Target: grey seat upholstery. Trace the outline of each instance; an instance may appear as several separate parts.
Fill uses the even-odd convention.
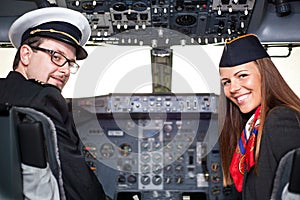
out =
[[[3,105],[0,108],[0,131],[1,129],[0,138],[0,156],[1,160],[0,169],[0,199],[14,199],[16,200],[23,199],[22,182],[21,173],[21,169],[20,162],[21,164],[19,149],[18,136],[16,132],[16,126],[14,118],[15,116],[11,114],[12,110],[8,107]]]
[[[295,150],[293,158],[293,162],[292,166],[291,173],[289,181],[289,191],[294,192],[292,193],[300,194],[300,148]]]
[[[276,174],[274,181],[272,194],[271,197],[272,200],[300,200],[300,148],[296,149],[294,149],[289,152],[283,156],[281,160],[277,169]]]
[[[56,199],[65,199],[65,195],[63,187],[62,175],[57,145],[56,131],[53,122],[46,115],[31,108],[16,107],[0,106],[0,125],[1,129],[0,144],[0,156],[5,159],[0,166],[1,179],[0,180],[0,199],[24,199],[41,198],[41,196],[36,197],[31,195],[41,194],[44,195],[46,189],[47,198],[52,198],[56,195]],[[43,186],[35,187],[35,185],[28,185],[30,184],[34,184],[34,179],[32,174],[37,174],[36,177],[38,177],[41,170],[45,169],[47,168],[51,176],[47,181],[43,181]],[[50,188],[54,188],[52,197]],[[45,188],[41,191],[35,188]],[[58,186],[53,187],[54,183]],[[26,173],[25,170],[30,169]],[[36,183],[41,184],[37,180]],[[25,180],[29,177],[29,180]]]

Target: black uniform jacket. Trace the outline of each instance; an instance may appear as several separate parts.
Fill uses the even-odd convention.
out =
[[[246,176],[243,187],[243,200],[269,200],[271,196],[276,170],[278,166],[280,160],[287,152],[300,146],[300,114],[286,107],[276,107],[268,112],[265,122],[264,128],[262,134],[260,149],[260,153],[257,165],[257,172],[254,171],[254,166]]]
[[[6,103],[17,106],[30,107],[35,109],[45,114],[52,119],[56,127],[58,144],[60,158],[62,171],[63,182],[67,198],[67,199],[82,200],[86,199],[91,200],[104,200],[105,197],[103,189],[97,178],[87,165],[81,152],[80,145],[80,140],[72,118],[69,113],[66,102],[58,88],[49,84],[41,84],[35,81],[27,80],[18,72],[10,72],[6,79],[0,79],[0,103]]]

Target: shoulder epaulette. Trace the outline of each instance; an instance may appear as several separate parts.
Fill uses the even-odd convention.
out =
[[[58,89],[61,93],[61,88],[60,90],[57,86],[47,83],[44,82],[36,79],[27,79],[30,81],[38,84],[44,87],[52,87]]]
[[[29,79],[29,81],[37,83],[41,85],[47,84],[45,82],[35,79]]]

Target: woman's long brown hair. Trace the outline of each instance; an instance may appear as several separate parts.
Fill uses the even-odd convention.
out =
[[[270,58],[262,58],[254,61],[256,64],[261,75],[261,90],[262,96],[260,122],[260,128],[257,137],[255,156],[256,160],[258,159],[259,155],[262,132],[267,112],[276,106],[285,106],[300,112],[300,100],[299,98],[288,85],[279,72],[273,63]],[[219,100],[219,132],[220,134],[219,141],[223,174],[224,180],[223,178],[224,185],[229,185],[233,183],[229,170],[232,157],[237,145],[243,129],[249,117],[249,115],[242,114],[238,107],[228,99],[226,97],[223,90],[223,86],[222,85]]]

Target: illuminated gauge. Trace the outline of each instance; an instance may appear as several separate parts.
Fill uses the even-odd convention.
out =
[[[155,140],[152,145],[154,150],[156,150],[160,149],[161,145],[161,142],[156,140]]]
[[[141,179],[141,183],[144,185],[148,185],[150,182],[150,177],[148,176],[142,176]]]
[[[184,180],[182,176],[178,176],[176,177],[175,178],[175,183],[178,184],[182,184]]]
[[[172,151],[173,147],[172,143],[168,143],[165,147],[165,151],[169,151],[168,152]]]
[[[127,9],[127,5],[126,7],[125,3],[124,3],[119,2],[115,4],[111,7],[116,11],[117,11],[121,12],[126,10]]]
[[[183,170],[183,166],[182,165],[179,165],[175,166],[175,171],[178,172],[182,172]]]
[[[157,165],[153,165],[152,170],[154,174],[160,174],[162,171],[162,167],[161,166],[156,164]]]
[[[141,142],[141,150],[144,151],[148,151],[150,146],[149,142],[145,140],[146,141]]]
[[[180,152],[184,151],[184,146],[186,146],[182,143],[178,143],[176,146],[177,151]]]
[[[190,26],[195,24],[196,22],[196,17],[191,15],[181,15],[176,18],[176,22],[178,25],[185,26]]]
[[[172,165],[168,165],[164,167],[164,172],[167,173],[171,173],[172,171]]]
[[[221,179],[221,178],[219,174],[215,174],[211,176],[211,181],[214,183],[219,183]]]
[[[130,145],[128,144],[121,144],[119,147],[119,151],[121,155],[121,156],[125,157],[129,156],[132,151],[132,149]]]
[[[153,162],[158,163],[162,162],[162,155],[159,153],[153,153],[153,154],[152,158]]]
[[[132,9],[136,11],[145,11],[147,9],[147,5],[145,3],[141,2],[137,2],[133,4]]]
[[[215,172],[219,170],[220,168],[220,167],[219,163],[215,162],[211,164],[211,170]]]
[[[166,184],[170,184],[172,182],[172,178],[170,176],[166,176],[164,180],[165,185]]]
[[[144,174],[146,174],[150,172],[150,166],[148,164],[145,164],[141,165],[141,172]]]
[[[113,145],[109,143],[103,143],[105,144],[101,145],[100,149],[100,153],[103,158],[109,158],[113,156],[115,150],[114,149]]]
[[[160,185],[162,182],[162,177],[158,175],[155,175],[152,180],[152,183],[155,185]]]
[[[148,163],[150,160],[150,155],[147,153],[142,153],[141,157],[141,161],[144,162]]]

